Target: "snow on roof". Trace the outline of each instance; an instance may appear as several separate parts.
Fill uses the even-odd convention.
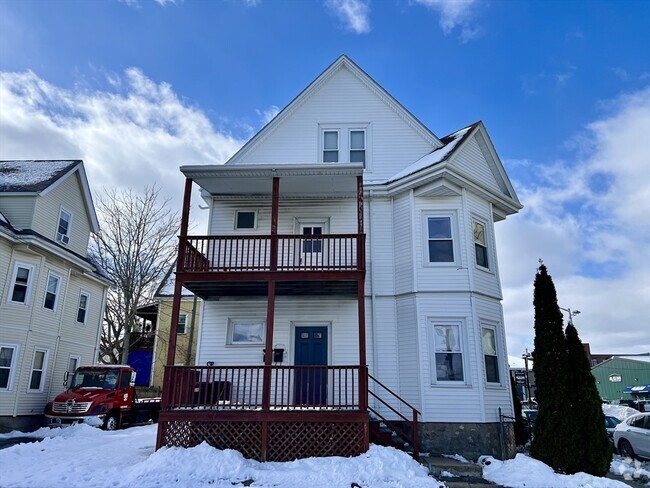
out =
[[[388,179],[387,182],[395,181],[428,167],[429,167],[444,161],[449,157],[458,144],[469,131],[474,128],[476,124],[472,125],[455,132],[441,139],[444,145],[423,157],[417,161]]]
[[[0,192],[40,192],[44,190],[66,173],[73,167],[79,163],[79,160],[9,160],[7,161],[0,161]]]

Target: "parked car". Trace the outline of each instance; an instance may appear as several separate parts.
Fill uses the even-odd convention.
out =
[[[615,417],[611,416],[605,416],[605,424],[607,433],[609,437],[609,438],[613,440],[613,434],[615,429],[617,425],[621,423],[621,420]]]
[[[614,444],[616,448],[621,456],[633,458],[638,457],[646,458],[650,459],[650,412],[631,416],[620,423],[614,430]]]

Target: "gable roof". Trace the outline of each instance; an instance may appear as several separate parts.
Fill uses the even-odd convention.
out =
[[[99,222],[95,210],[88,182],[82,160],[2,160],[0,164],[0,195],[44,195],[56,187],[63,181],[71,175],[78,171],[82,188],[82,194],[89,218],[93,233],[99,232]]]
[[[442,144],[435,134],[371,77],[346,55],[342,54],[313,81],[304,89],[270,121],[237,151],[225,164],[233,164],[241,159],[266,138],[301,106],[305,100],[310,97],[340,69],[346,68],[369,88],[378,95],[381,100],[397,113],[434,147],[438,147]]]

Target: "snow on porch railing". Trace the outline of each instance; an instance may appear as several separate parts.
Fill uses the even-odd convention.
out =
[[[359,392],[359,382],[360,374],[365,374],[365,367],[353,366],[233,366],[228,367],[204,366],[166,366],[162,402],[163,410],[187,409],[206,410],[264,410],[262,389],[264,375],[268,368],[271,378],[268,410],[316,410],[320,409],[357,410],[361,408]]]
[[[288,235],[208,236],[193,236],[181,237],[181,246],[185,246],[183,265],[183,272],[209,272],[276,271],[352,271],[363,270],[364,235],[352,234],[323,234],[321,235]],[[277,259],[273,259],[274,241],[276,239]]]

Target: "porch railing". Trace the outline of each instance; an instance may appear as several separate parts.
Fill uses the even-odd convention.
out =
[[[183,272],[294,271],[355,271],[364,269],[364,248],[365,242],[363,234],[323,234],[321,235],[276,235],[218,236],[183,236],[179,245],[184,246]],[[277,240],[277,259],[273,255],[273,240]]]
[[[360,395],[360,376],[367,374],[365,367],[354,366],[218,366],[167,366],[163,389],[162,410],[192,409],[203,410],[356,410],[364,408],[368,399]],[[263,404],[263,382],[265,374],[270,374],[270,392],[268,407]]]

